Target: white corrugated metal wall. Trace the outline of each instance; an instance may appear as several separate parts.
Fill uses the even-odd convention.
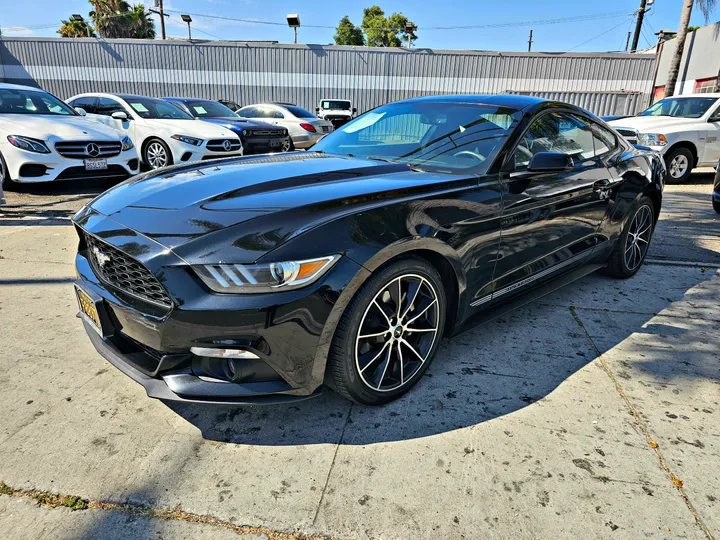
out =
[[[87,90],[165,96],[203,97],[213,99],[228,98],[243,104],[265,101],[288,101],[312,110],[321,98],[350,98],[361,112],[389,101],[430,94],[523,92],[528,93],[560,93],[577,98],[581,93],[588,109],[597,114],[619,114],[638,110],[635,99],[628,99],[619,112],[619,100],[588,94],[639,95],[638,103],[645,103],[649,95],[655,61],[654,56],[616,53],[513,53],[478,51],[445,51],[428,49],[378,48],[309,45],[256,44],[235,42],[206,42],[124,40],[0,38],[0,71],[5,81],[40,86],[64,98]]]

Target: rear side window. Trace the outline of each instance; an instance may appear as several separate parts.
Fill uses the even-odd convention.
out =
[[[236,112],[238,113],[237,114],[242,117],[251,118],[255,118],[259,117],[257,108],[256,107],[248,106],[250,107],[245,107]]]
[[[610,152],[616,149],[618,145],[618,141],[614,133],[599,124],[593,122],[589,122],[590,129],[592,130],[596,157],[601,157]]]
[[[315,115],[306,110],[299,107],[293,106],[285,106],[286,109],[297,118],[315,118]]]

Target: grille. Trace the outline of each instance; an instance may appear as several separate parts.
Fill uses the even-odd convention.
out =
[[[66,180],[99,179],[113,179],[122,180],[127,179],[130,175],[126,169],[120,165],[109,165],[107,169],[98,169],[86,170],[84,166],[70,167],[62,171],[56,178],[56,180]]]
[[[616,128],[616,131],[622,135],[626,140],[632,144],[637,143],[637,133],[634,129],[624,128]]]
[[[168,294],[152,273],[140,263],[112,246],[85,233],[85,238],[87,246],[87,257],[90,262],[95,273],[101,281],[133,297],[167,308],[172,307],[172,302]],[[103,259],[103,265],[99,260],[99,256]]]
[[[239,139],[216,139],[208,141],[206,146],[207,150],[218,152],[235,152],[239,150],[241,146],[241,143]],[[224,146],[227,141],[229,143],[229,147]]]
[[[284,132],[281,130],[255,130],[250,133],[255,136],[279,136],[284,135]]]
[[[116,141],[75,141],[71,142],[59,142],[55,144],[56,151],[63,157],[79,159],[94,158],[104,158],[116,156],[121,153],[121,143]]]

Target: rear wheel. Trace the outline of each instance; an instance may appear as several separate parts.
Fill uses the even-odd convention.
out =
[[[146,143],[143,152],[143,160],[146,165],[152,169],[156,169],[171,165],[172,165],[172,155],[168,146],[162,141],[158,139],[153,139]]]
[[[638,202],[634,211],[629,218],[613,251],[604,270],[606,274],[618,278],[628,278],[634,275],[640,268],[647,254],[655,225],[654,220],[655,213],[652,201],[647,197],[643,196]]]
[[[666,183],[681,183],[685,181],[689,178],[693,165],[694,160],[692,152],[688,148],[681,147],[673,150],[664,156],[667,170]]]
[[[381,270],[365,284],[348,306],[338,325],[329,354],[326,382],[341,395],[355,402],[367,405],[380,405],[398,398],[414,386],[429,366],[436,352],[444,330],[446,307],[445,293],[439,273],[424,260],[414,257],[393,262]]]

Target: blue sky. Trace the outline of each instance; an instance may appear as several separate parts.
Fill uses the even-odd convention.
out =
[[[442,0],[438,1],[378,0],[378,4],[388,13],[402,12],[418,25],[418,39],[414,46],[444,49],[478,49],[511,51],[526,50],[529,30],[533,29],[533,51],[600,51],[623,50],[628,30],[633,28],[630,14],[639,6],[639,0],[605,0],[601,2],[579,2],[575,0]],[[371,0],[348,0],[331,2],[326,0],[165,0],[165,7],[171,15],[166,30],[170,37],[187,37],[187,28],[178,15],[183,12],[240,18],[258,22],[236,22],[193,16],[194,37],[242,40],[276,40],[282,42],[292,42],[292,31],[284,25],[259,24],[263,22],[284,23],[286,13],[299,13],[303,25],[334,26],[342,16],[348,15],[355,24],[360,24],[363,8],[373,4]],[[22,2],[5,2],[0,22],[4,35],[55,37],[59,20],[77,12],[86,17],[91,5],[86,0],[26,0]],[[645,47],[654,39],[653,32],[662,29],[675,29],[678,23],[682,0],[657,0],[646,17],[645,34],[640,40],[640,46]],[[604,18],[558,24],[532,24],[514,27],[444,30],[433,30],[428,27],[480,25],[527,22],[607,13],[622,13]],[[326,44],[333,42],[333,28],[299,28],[299,42]],[[705,25],[701,13],[695,8],[691,25]],[[720,20],[720,8],[710,20]],[[149,0],[145,4],[149,7],[155,0]]]

